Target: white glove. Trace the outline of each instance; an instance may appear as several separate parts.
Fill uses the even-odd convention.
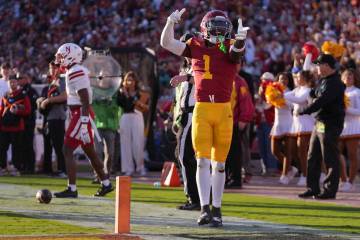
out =
[[[90,143],[91,141],[90,135],[88,129],[88,124],[90,120],[91,119],[87,116],[81,116],[81,120],[80,137],[81,139],[84,144]]]
[[[179,23],[179,22],[181,19],[182,14],[187,10],[184,7],[183,9],[174,11],[168,18],[168,21],[174,23]]]
[[[235,39],[240,40],[244,40],[246,39],[247,31],[251,28],[247,27],[243,27],[242,21],[240,17],[238,20],[238,26],[237,33],[235,35]]]

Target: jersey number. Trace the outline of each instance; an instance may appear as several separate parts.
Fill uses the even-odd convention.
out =
[[[203,55],[204,65],[204,69],[205,71],[203,77],[205,79],[212,79],[213,76],[212,75],[210,72],[210,56],[208,55]]]

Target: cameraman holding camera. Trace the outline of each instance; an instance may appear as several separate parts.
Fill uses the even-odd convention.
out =
[[[44,138],[44,168],[43,170],[45,174],[53,174],[52,165],[52,149],[54,148],[56,154],[58,170],[55,174],[60,177],[66,177],[66,170],[64,156],[62,149],[64,140],[66,112],[66,102],[67,98],[65,90],[65,80],[59,76],[61,72],[60,67],[53,62],[50,62],[48,80],[49,85],[43,89],[42,96],[37,101],[37,105],[39,110],[44,116],[43,134]]]

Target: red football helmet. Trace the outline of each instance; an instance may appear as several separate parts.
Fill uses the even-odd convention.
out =
[[[225,12],[218,10],[212,10],[207,13],[203,18],[200,25],[201,32],[203,35],[204,39],[206,39],[215,44],[216,43],[218,42],[218,37],[221,36],[225,37],[225,39],[230,39],[233,26],[230,20]]]

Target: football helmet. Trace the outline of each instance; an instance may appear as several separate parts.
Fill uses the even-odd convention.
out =
[[[225,12],[218,10],[212,10],[207,13],[203,18],[200,25],[201,32],[204,38],[214,44],[218,43],[225,39],[230,39],[233,27],[233,26],[230,20]]]
[[[75,63],[81,63],[83,55],[82,49],[77,44],[71,43],[66,43],[62,45],[61,45],[57,51],[56,56],[55,54],[56,59],[55,62],[63,67],[67,67]]]

